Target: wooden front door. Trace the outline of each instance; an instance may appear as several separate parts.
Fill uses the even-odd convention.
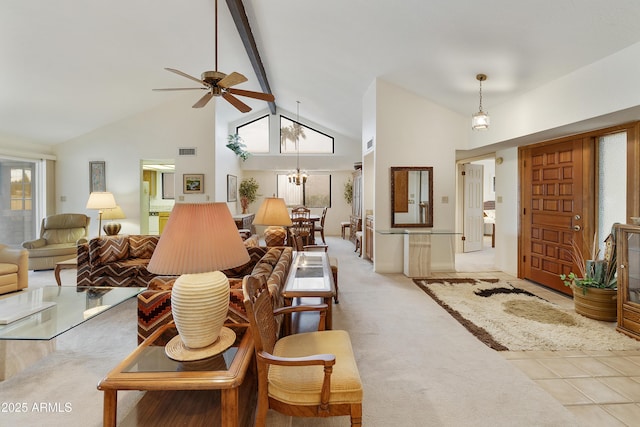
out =
[[[595,197],[594,154],[595,146],[593,138],[583,137],[551,143],[524,147],[520,150],[521,182],[521,255],[520,276],[571,295],[571,289],[565,286],[559,278],[560,274],[578,271],[572,260],[572,240],[581,248],[585,248],[584,241],[592,241],[595,228]]]

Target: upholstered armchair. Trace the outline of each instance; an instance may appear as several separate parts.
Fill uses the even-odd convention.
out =
[[[58,262],[70,259],[76,257],[78,244],[87,242],[87,238],[89,234],[89,229],[90,217],[83,214],[66,213],[49,216],[43,219],[40,228],[40,238],[33,240],[23,242],[22,246],[29,252],[29,270],[42,270],[53,269]]]
[[[244,276],[243,281],[244,303],[250,323],[250,329],[254,340],[258,379],[258,395],[255,426],[264,427],[268,410],[272,409],[287,415],[299,417],[309,417],[350,416],[352,427],[362,425],[362,406],[363,390],[349,335],[346,331],[336,330],[323,330],[327,312],[321,312],[319,330],[279,338],[278,329],[275,315],[301,311],[326,310],[327,305],[284,307],[274,311],[271,296],[265,286],[260,284],[260,280],[253,276]]]
[[[0,244],[0,294],[3,294],[20,290],[28,287],[28,254],[26,250],[22,249],[11,249],[4,245]]]

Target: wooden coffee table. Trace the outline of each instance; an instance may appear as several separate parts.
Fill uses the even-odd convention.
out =
[[[56,265],[54,271],[54,275],[58,286],[61,286],[61,282],[60,273],[61,270],[72,269],[77,269],[77,258],[67,260],[56,263]]]
[[[103,426],[115,426],[117,418],[117,390],[146,390],[146,394],[137,404],[136,409],[130,412],[135,416],[145,418],[150,425],[156,425],[170,416],[172,420],[196,416],[200,419],[215,416],[220,417],[222,426],[227,427],[253,424],[257,386],[255,376],[250,368],[254,355],[254,346],[253,339],[247,325],[225,325],[235,331],[238,338],[232,347],[220,354],[201,361],[185,362],[178,362],[167,357],[164,351],[164,344],[178,333],[173,322],[159,328],[99,383],[98,389],[104,391]],[[187,425],[189,422],[181,419],[179,423]],[[128,425],[126,417],[122,424]],[[206,393],[213,390],[219,393]]]

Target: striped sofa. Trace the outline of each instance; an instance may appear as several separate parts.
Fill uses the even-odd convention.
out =
[[[78,259],[77,286],[141,287],[147,287],[151,281],[156,275],[148,272],[146,268],[159,240],[159,236],[149,235],[118,235],[116,236],[105,236],[91,239],[88,243],[78,245],[77,250]]]
[[[244,276],[251,275],[264,278],[273,297],[275,307],[282,307],[284,303],[281,292],[286,280],[293,257],[293,249],[289,247],[261,247],[251,246],[246,248],[251,258],[249,262],[239,267],[222,271],[229,279],[230,285],[230,300],[226,323],[249,324],[243,301],[242,280]],[[138,295],[138,343],[142,341],[163,325],[173,320],[171,309],[171,289],[176,277],[169,277],[159,276],[150,281],[148,289]]]

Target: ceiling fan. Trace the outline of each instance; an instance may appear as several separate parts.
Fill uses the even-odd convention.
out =
[[[200,79],[192,76],[179,70],[171,68],[165,68],[166,70],[187,78],[201,84],[202,87],[152,89],[156,91],[204,90],[208,91],[191,107],[196,108],[203,108],[214,96],[218,97],[221,96],[241,112],[245,113],[251,111],[250,107],[235,96],[233,95],[243,96],[266,101],[272,102],[276,99],[273,94],[233,88],[233,86],[247,81],[246,77],[240,73],[234,72],[227,74],[218,71],[218,0],[215,0],[215,71],[204,71],[201,75]]]

